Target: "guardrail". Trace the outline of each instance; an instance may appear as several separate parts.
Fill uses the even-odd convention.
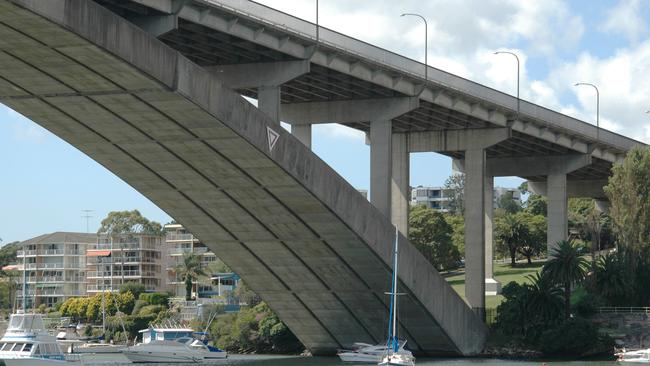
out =
[[[650,315],[650,307],[601,307],[597,309],[599,314],[643,314]]]

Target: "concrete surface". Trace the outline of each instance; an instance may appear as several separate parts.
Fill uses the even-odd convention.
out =
[[[95,3],[87,0],[5,1],[0,2],[0,100],[78,148],[137,189],[205,242],[271,306],[305,345],[317,354],[329,354],[354,342],[382,342],[385,334],[386,300],[384,293],[389,285],[393,228],[389,220],[297,139],[282,129],[273,119],[224,86],[218,78],[138,28]],[[401,331],[416,352],[430,354],[448,353],[469,355],[481,352],[487,329],[429,263],[401,235],[400,286],[408,295],[401,300]],[[280,135],[274,147],[269,150],[268,128]]]

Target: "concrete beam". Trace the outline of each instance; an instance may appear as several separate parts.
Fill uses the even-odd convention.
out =
[[[569,180],[567,183],[567,197],[571,198],[576,197],[588,197],[602,200],[606,200],[606,196],[604,192],[603,187],[608,184],[608,180]],[[542,195],[547,196],[548,192],[547,186],[547,182],[539,181],[528,181],[528,188],[531,192]]]
[[[485,148],[492,146],[511,137],[511,130],[508,128],[488,128],[484,129],[443,130],[439,131],[413,132],[408,132],[409,152],[433,152],[463,151],[478,148],[472,144],[476,143]]]
[[[128,20],[155,37],[157,37],[177,29],[178,27],[178,16],[174,14],[165,15],[153,15],[133,17],[129,17]]]
[[[209,71],[214,72],[216,76],[224,82],[229,87],[233,89],[238,89],[257,88],[261,86],[278,86],[310,72],[310,62],[306,60],[297,60],[295,61],[283,61],[228,65],[221,65],[206,67]]]
[[[379,120],[391,120],[411,111],[419,107],[419,98],[415,97],[402,97],[398,98],[385,98],[354,100],[350,100],[285,104],[282,105],[282,121],[293,124],[341,123],[369,122]]]
[[[522,177],[531,176],[549,175],[555,172],[571,172],[592,164],[592,159],[590,154],[572,154],[570,155],[547,156],[537,157],[494,158],[487,160],[488,169],[494,177],[503,176],[518,176]]]

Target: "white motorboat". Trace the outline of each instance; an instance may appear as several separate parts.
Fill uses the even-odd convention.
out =
[[[355,343],[351,349],[347,350],[340,350],[337,354],[343,362],[373,363],[379,362],[388,349],[386,344],[376,345],[372,345],[364,343]],[[402,352],[411,352],[403,348],[407,342],[401,339],[399,349]]]
[[[415,366],[415,359],[411,353],[400,346],[400,341],[397,332],[397,323],[398,307],[397,296],[401,294],[397,293],[398,287],[398,253],[399,233],[397,227],[395,230],[395,237],[393,261],[393,274],[391,292],[387,293],[391,296],[389,311],[389,323],[388,338],[386,344],[386,350],[377,366]]]
[[[0,340],[0,360],[4,361],[6,366],[57,366],[71,364],[83,364],[82,358],[77,355],[66,358],[57,342],[55,337],[49,334],[44,328],[41,314],[29,314],[19,313],[11,315],[9,325],[5,334]]]
[[[618,362],[625,364],[633,365],[638,364],[650,364],[650,349],[632,350],[627,350],[623,349],[623,350],[615,354],[617,357]]]
[[[171,363],[186,362],[215,363],[227,359],[227,352],[221,350],[206,344],[204,342],[193,337],[196,332],[188,328],[150,328],[145,330],[141,330],[143,342],[134,346],[122,349],[122,353],[134,363]]]
[[[88,353],[93,353],[97,354],[102,353],[119,353],[127,346],[123,345],[118,345],[107,343],[84,343],[79,345],[75,345],[73,349],[75,353],[81,353],[79,354]]]

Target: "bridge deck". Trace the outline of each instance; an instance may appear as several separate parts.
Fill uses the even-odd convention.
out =
[[[83,0],[21,1],[0,0],[0,101],[46,128],[91,157],[141,192],[207,244],[269,304],[304,344],[316,353],[328,353],[356,342],[381,342],[386,332],[386,299],[384,292],[389,286],[393,225],[342,178],[302,144],[234,92],[224,87],[217,78],[158,40],[92,1]],[[417,353],[434,353],[475,354],[481,350],[487,332],[483,324],[425,259],[402,237],[399,279],[408,295],[402,301],[401,330]],[[270,150],[268,128],[280,135]]]

